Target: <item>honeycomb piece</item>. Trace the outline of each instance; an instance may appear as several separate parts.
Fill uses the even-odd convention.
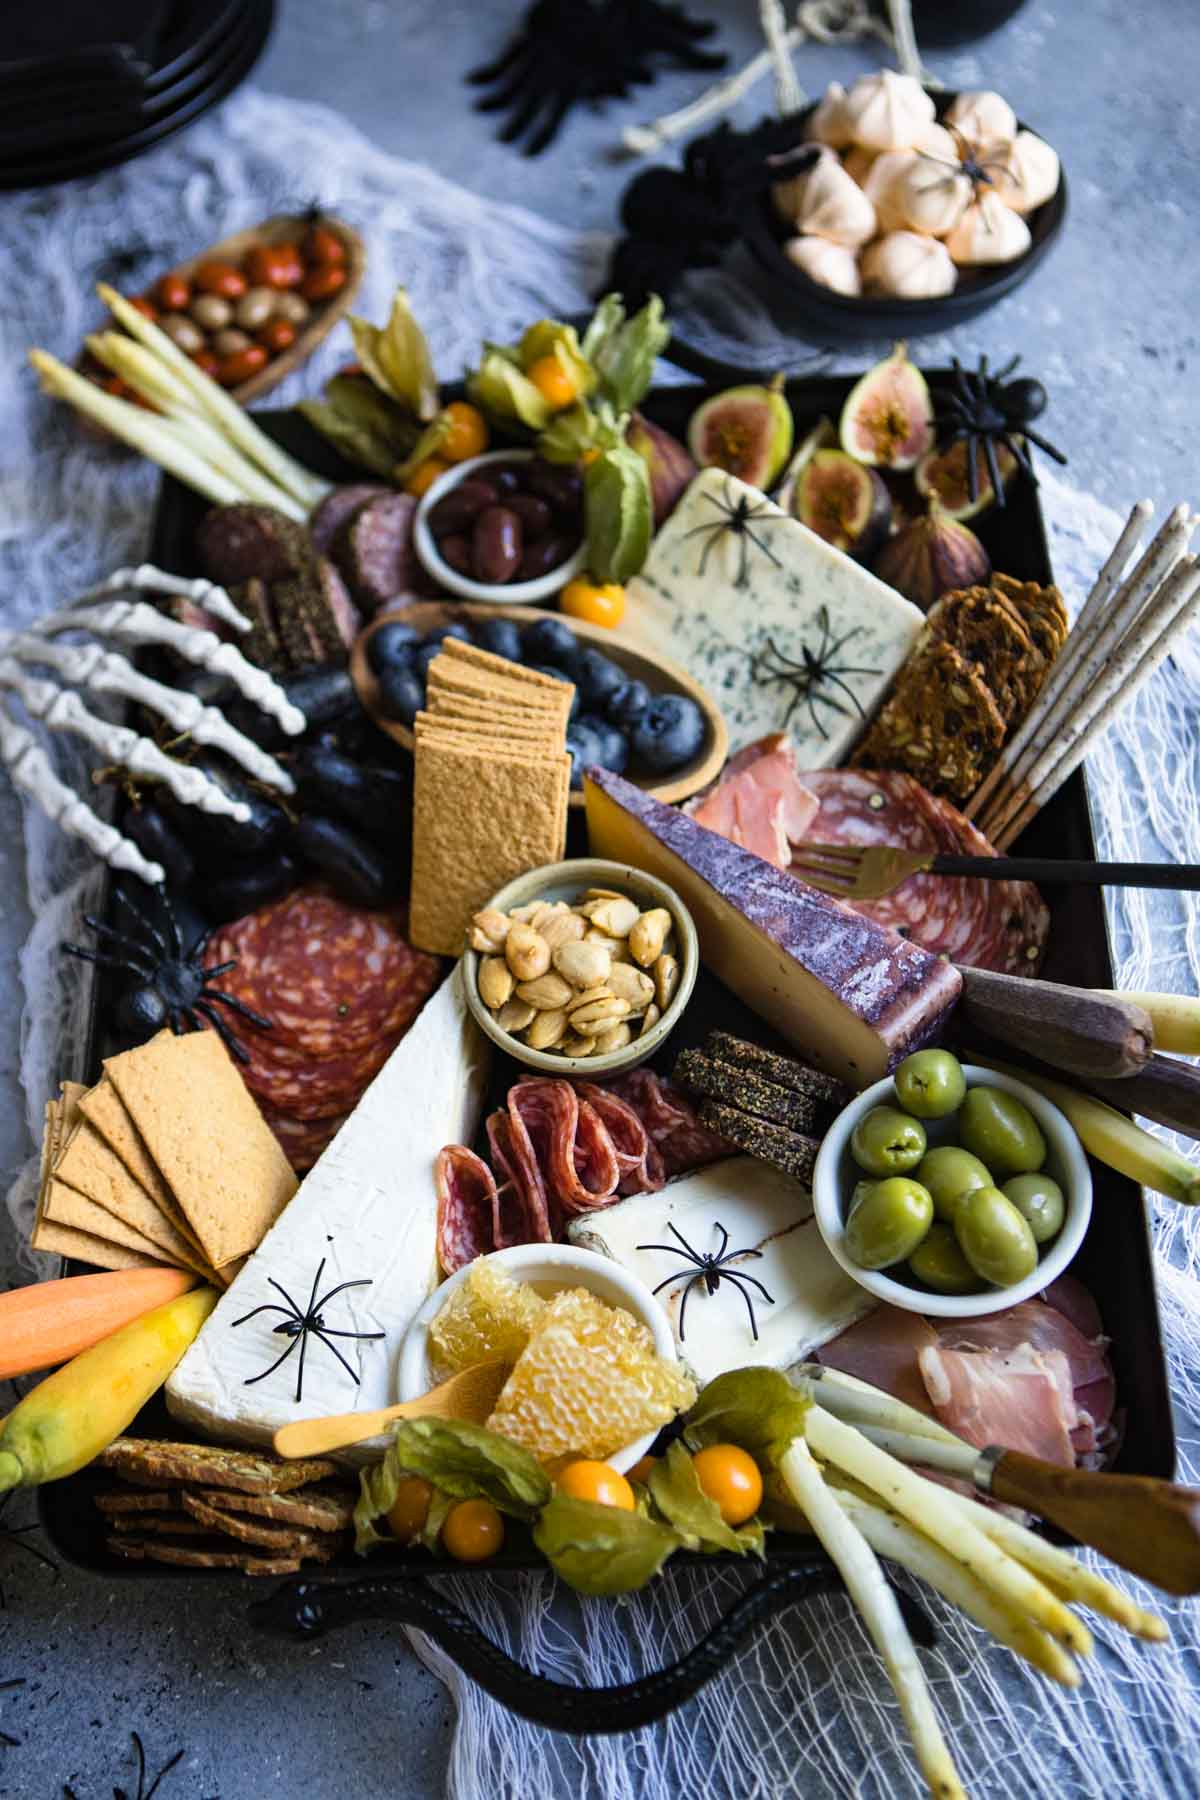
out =
[[[472,1265],[467,1277],[438,1313],[429,1329],[429,1350],[435,1374],[440,1379],[481,1361],[497,1359],[515,1363],[527,1344],[531,1330],[548,1304],[532,1287],[514,1280],[503,1268],[482,1257]]]
[[[554,1463],[572,1455],[602,1460],[694,1403],[696,1389],[680,1367],[658,1358],[650,1332],[623,1309],[609,1307],[582,1288],[557,1293],[539,1317],[488,1422],[489,1427],[523,1446],[543,1463]]]

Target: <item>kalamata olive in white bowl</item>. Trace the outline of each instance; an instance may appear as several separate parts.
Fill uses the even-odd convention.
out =
[[[530,604],[555,596],[584,566],[582,511],[576,471],[544,464],[531,450],[492,451],[453,466],[434,482],[421,499],[414,520],[414,547],[423,566],[445,589],[464,598],[502,605]],[[575,547],[545,572],[519,580],[520,563],[541,546],[545,554],[560,536]],[[519,470],[529,468],[530,486],[522,484]],[[540,506],[508,505],[508,501],[540,502]],[[493,571],[491,579],[480,578],[480,567]],[[576,517],[568,517],[568,500],[575,507]],[[562,486],[556,505],[554,481]]]

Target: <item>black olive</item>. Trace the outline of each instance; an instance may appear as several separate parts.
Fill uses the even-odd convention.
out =
[[[187,888],[192,884],[195,868],[194,859],[178,833],[153,803],[136,808],[130,807],[122,822],[123,833],[132,840],[147,858],[163,866],[169,885],[174,888]]]
[[[209,752],[193,760],[192,767],[200,769],[233,800],[249,808],[250,817],[242,822],[226,814],[210,814],[181,803],[164,795],[160,804],[169,810],[170,821],[199,861],[226,861],[247,856],[259,856],[280,843],[290,824],[283,809],[231,769],[227,762]]]
[[[394,836],[400,832],[411,793],[411,782],[407,775],[396,770],[362,764],[338,751],[315,746],[307,747],[297,759],[293,769],[302,795],[319,812],[331,812],[360,826],[371,838]]]
[[[307,735],[352,717],[361,710],[354,684],[345,665],[329,664],[292,675],[280,683],[288,700],[305,715]],[[265,750],[276,751],[295,744],[299,739],[286,733],[276,719],[245,698],[240,696],[222,709],[230,724]]]
[[[208,921],[223,925],[284,897],[298,882],[301,873],[294,858],[286,853],[278,853],[221,876],[203,878],[196,896]]]
[[[394,898],[397,884],[392,870],[383,856],[359,834],[340,821],[318,815],[305,815],[296,827],[295,841],[298,851],[321,870],[339,897],[353,904],[378,908]]]

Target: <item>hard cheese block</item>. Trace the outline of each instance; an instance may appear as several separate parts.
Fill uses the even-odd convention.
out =
[[[749,1157],[737,1157],[710,1166],[655,1193],[640,1195],[583,1216],[570,1227],[568,1237],[582,1246],[609,1255],[653,1289],[678,1270],[679,1278],[658,1295],[672,1323],[681,1354],[703,1385],[724,1371],[754,1364],[785,1368],[800,1360],[872,1308],[876,1301],[837,1265],[819,1236],[808,1191],[794,1180]],[[760,1256],[735,1255],[727,1268],[762,1283],[771,1298],[770,1303],[751,1285],[745,1289],[753,1306],[758,1335],[756,1341],[745,1299],[735,1281],[722,1281],[711,1296],[699,1281],[685,1301],[686,1276],[700,1274],[670,1233],[672,1225],[699,1254],[721,1248],[721,1228],[728,1232],[728,1252],[762,1251]],[[676,1249],[638,1248],[663,1243]]]
[[[655,875],[673,885],[695,918],[703,963],[811,1062],[859,1089],[882,1077],[896,1062],[936,1034],[962,989],[956,968],[843,906],[606,770],[588,769],[584,782],[590,851]]]
[[[722,707],[733,752],[770,732],[786,731],[795,745],[800,769],[841,764],[880,704],[923,627],[923,614],[891,588],[789,516],[759,491],[718,469],[702,470],[656,536],[643,569],[629,584],[629,609],[622,632],[631,641],[684,667]]]
[[[488,1046],[465,1008],[457,968],[433,996],[213,1313],[167,1383],[167,1403],[172,1414],[218,1439],[266,1445],[276,1428],[295,1419],[378,1408],[393,1403],[396,1356],[406,1327],[437,1281],[434,1160],[445,1143],[472,1141],[478,1122],[487,1070]],[[273,1278],[305,1309],[322,1258],[321,1292],[367,1277],[372,1285],[340,1293],[324,1312],[329,1329],[386,1333],[384,1340],[336,1339],[337,1346],[361,1380],[357,1388],[325,1344],[311,1336],[307,1342],[302,1403],[295,1403],[298,1348],[274,1374],[252,1387],[245,1383],[268,1367],[287,1345],[274,1331],[283,1314],[267,1312],[235,1328],[233,1322],[264,1303],[282,1303]],[[355,1448],[359,1455],[371,1453],[370,1443]]]

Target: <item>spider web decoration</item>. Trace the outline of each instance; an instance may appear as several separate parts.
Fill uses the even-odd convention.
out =
[[[672,1222],[667,1228],[678,1241],[678,1247],[669,1244],[649,1243],[636,1245],[637,1250],[656,1250],[683,1257],[695,1270],[685,1267],[669,1275],[651,1291],[656,1295],[681,1278],[687,1282],[680,1301],[679,1324],[680,1343],[684,1342],[686,1304],[693,1288],[699,1283],[710,1297],[716,1294],[722,1281],[729,1282],[741,1295],[747,1307],[753,1340],[757,1343],[759,1337],[752,1299],[744,1284],[754,1287],[767,1304],[774,1304],[774,1299],[761,1281],[728,1265],[742,1258],[760,1258],[763,1252],[755,1247],[728,1251],[729,1233],[719,1221],[714,1221],[715,1228],[722,1236],[716,1252],[697,1252]]]
[[[350,1376],[357,1388],[361,1378],[331,1340],[337,1338],[376,1340],[386,1337],[385,1331],[361,1332],[334,1329],[324,1325],[323,1310],[334,1297],[347,1289],[373,1285],[369,1278],[343,1282],[318,1299],[318,1290],[327,1259],[323,1257],[316,1271],[307,1308],[302,1311],[281,1283],[273,1277],[268,1277],[269,1282],[282,1296],[287,1305],[266,1302],[232,1322],[231,1329],[240,1326],[263,1313],[271,1312],[284,1314],[282,1322],[272,1328],[274,1334],[290,1338],[288,1346],[270,1366],[254,1377],[246,1378],[244,1385],[254,1385],[268,1377],[287,1360],[298,1346],[300,1350],[295,1398],[297,1405],[301,1401],[307,1343],[310,1334],[323,1342]]]

